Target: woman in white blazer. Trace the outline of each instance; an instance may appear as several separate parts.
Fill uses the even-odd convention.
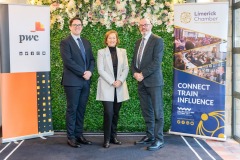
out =
[[[129,95],[126,80],[129,70],[127,55],[126,50],[118,47],[117,46],[119,43],[118,33],[114,30],[109,30],[105,35],[105,39],[104,41],[107,47],[102,49],[98,50],[97,65],[99,75],[97,89],[97,93],[96,100],[102,101],[104,109],[104,122],[103,126],[104,130],[104,141],[103,148],[109,148],[111,143],[121,145],[121,142],[117,138],[117,127],[119,116],[119,112],[123,101],[129,100]]]

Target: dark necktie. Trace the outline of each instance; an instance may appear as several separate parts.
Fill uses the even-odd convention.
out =
[[[86,69],[86,55],[84,47],[82,42],[80,38],[77,38],[77,40],[79,45],[80,51],[81,49],[81,54],[83,58],[85,65],[85,71]]]
[[[144,42],[145,38],[143,38],[140,45],[138,54],[137,59],[137,68],[140,68],[141,60],[141,59],[143,52]]]

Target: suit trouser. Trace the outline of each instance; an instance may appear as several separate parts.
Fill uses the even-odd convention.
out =
[[[117,126],[119,117],[119,113],[122,103],[122,102],[117,103],[116,92],[115,94],[115,98],[114,102],[106,101],[102,101],[104,108],[104,142],[109,141],[111,137],[112,138],[116,137],[117,133]]]
[[[143,117],[145,121],[146,127],[146,135],[150,138],[155,138],[161,141],[163,141],[163,136],[164,118],[163,103],[162,86],[150,87],[145,87],[143,83],[139,83],[138,88],[138,92],[140,100],[140,104],[142,112]]]
[[[64,86],[64,88],[67,100],[66,120],[67,128],[67,135],[68,139],[74,139],[79,137],[82,136],[83,132],[84,114],[85,114],[86,106],[88,100],[90,89],[90,84],[86,81],[85,81],[82,86]]]

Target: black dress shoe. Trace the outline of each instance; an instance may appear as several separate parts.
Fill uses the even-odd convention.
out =
[[[109,148],[110,146],[109,141],[105,141],[107,142],[104,142],[103,147],[105,148]]]
[[[152,151],[154,151],[159,149],[163,147],[164,147],[164,142],[162,142],[158,140],[157,140],[153,143],[152,144],[152,145],[147,147],[147,150]]]
[[[121,145],[122,144],[121,141],[120,141],[115,137],[116,138],[111,138],[110,141],[110,143],[117,144],[117,145]]]
[[[75,139],[68,139],[67,143],[68,143],[69,146],[76,148],[80,148],[81,146],[81,145],[77,143]]]
[[[149,144],[154,142],[155,138],[149,138],[146,136],[144,136],[140,141],[136,141],[135,144]]]
[[[78,138],[76,138],[76,142],[78,143],[91,145],[92,143],[92,142],[87,140],[82,136]]]

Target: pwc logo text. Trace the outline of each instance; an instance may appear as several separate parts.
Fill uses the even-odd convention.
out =
[[[39,40],[39,36],[37,35],[19,35],[19,43],[22,43],[26,41],[38,41]],[[40,22],[35,22],[35,29],[33,30],[30,31],[33,32],[45,31],[44,25]]]

